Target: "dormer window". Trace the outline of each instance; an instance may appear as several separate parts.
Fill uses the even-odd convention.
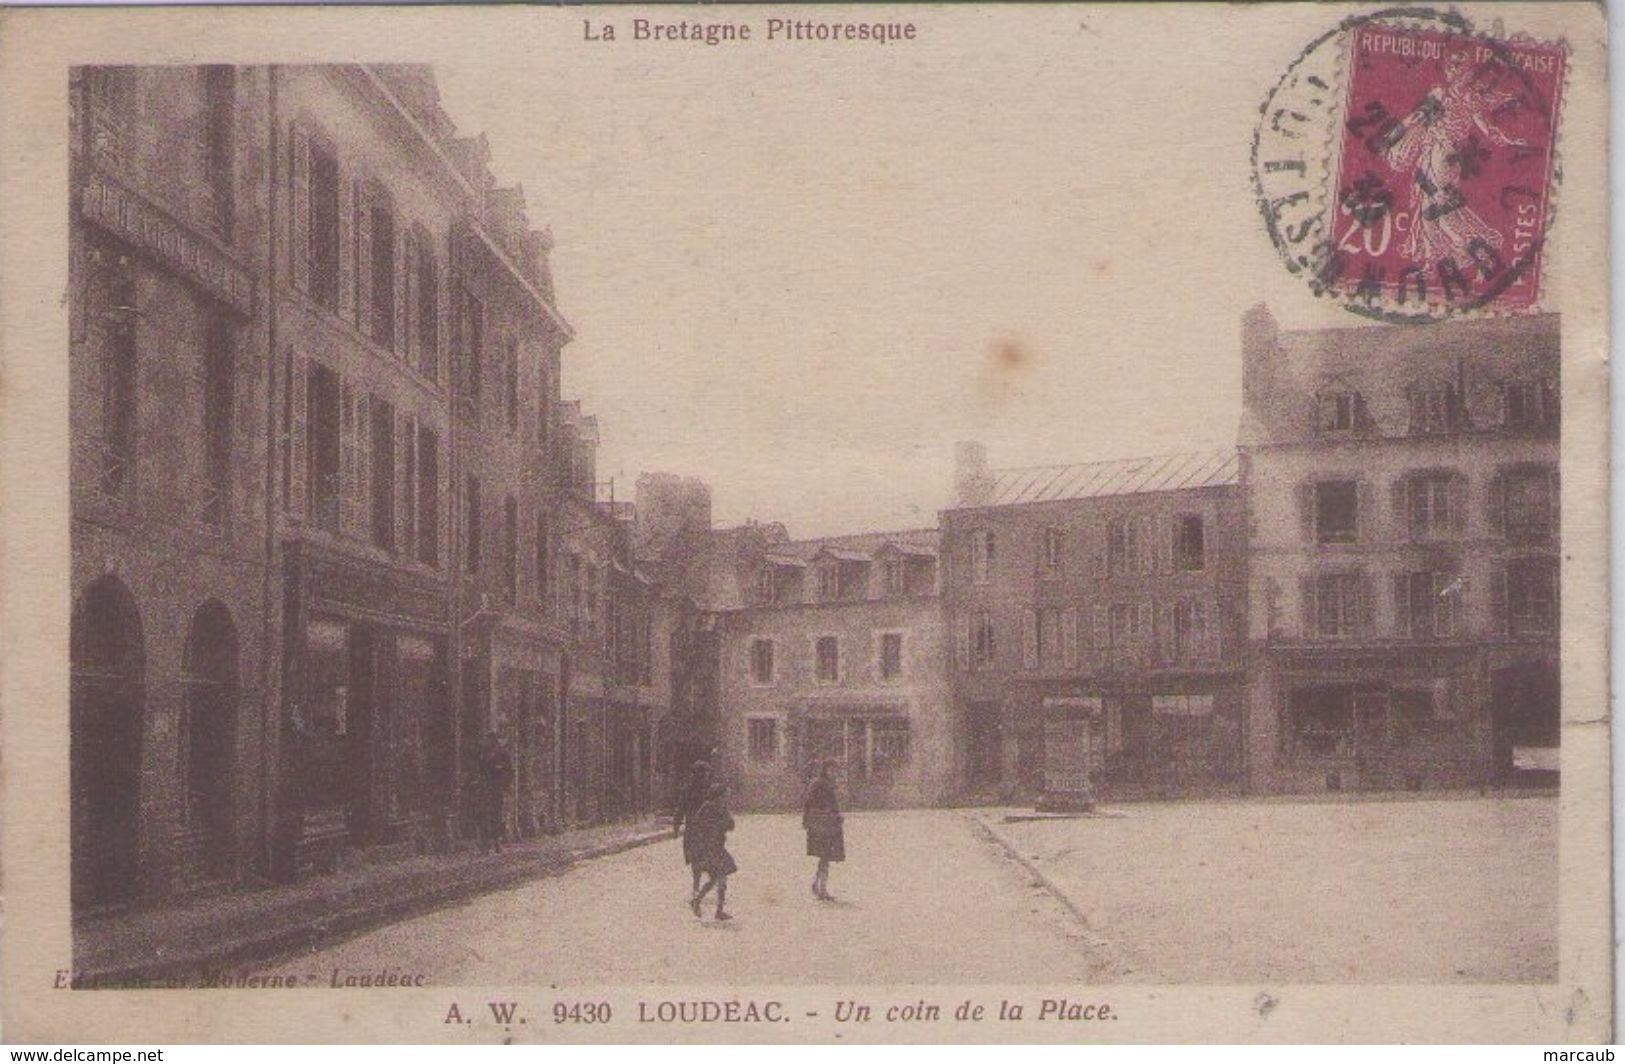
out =
[[[1338,389],[1321,394],[1317,400],[1316,419],[1316,433],[1323,435],[1350,434],[1362,430],[1366,420],[1364,401],[1359,392],[1349,389]]]
[[[1429,385],[1415,387],[1409,392],[1410,406],[1410,434],[1414,436],[1452,434],[1460,431],[1465,420],[1463,407],[1457,389],[1452,385]]]
[[[838,564],[831,562],[820,567],[818,571],[818,586],[820,599],[826,601],[832,601],[840,597],[840,574]]]

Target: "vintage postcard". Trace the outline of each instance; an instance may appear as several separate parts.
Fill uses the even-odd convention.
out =
[[[1613,1037],[1607,563],[1606,34],[1596,4],[1516,2],[1397,8],[1343,3],[92,9],[0,13],[0,584],[5,1037],[20,1042],[1597,1042]]]

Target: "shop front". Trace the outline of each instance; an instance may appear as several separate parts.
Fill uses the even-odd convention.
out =
[[[284,876],[334,868],[368,849],[406,854],[446,841],[455,791],[454,756],[457,741],[449,696],[449,633],[445,595],[441,588],[349,559],[327,554],[305,542],[287,546],[287,674],[285,678],[284,767],[280,807],[281,865]]]

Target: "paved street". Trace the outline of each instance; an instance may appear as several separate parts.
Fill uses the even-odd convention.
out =
[[[1195,983],[1277,982],[1442,983],[1544,982],[1557,976],[1557,800],[1553,797],[1379,801],[1162,803],[1116,806],[1105,817],[996,825],[1026,858],[1073,899],[1132,981]]]
[[[360,974],[382,968],[422,973],[434,984],[601,985],[645,983],[1042,983],[1102,981],[1106,972],[1077,921],[961,811],[858,813],[847,818],[847,863],[835,866],[830,883],[838,901],[823,904],[809,894],[813,860],[804,856],[799,817],[742,814],[729,843],[742,869],[730,882],[731,924],[695,919],[687,905],[689,880],[675,839],[592,861],[562,876],[545,879],[363,935],[311,956],[282,962],[269,971],[328,977],[333,968]]]
[[[1541,797],[1332,802],[1201,802],[1121,805],[1094,817],[1009,823],[993,810],[867,813],[848,818],[848,861],[833,872],[834,905],[813,900],[798,821],[790,816],[742,816],[730,843],[742,868],[731,884],[732,924],[696,920],[685,904],[689,883],[674,839],[592,861],[570,871],[385,928],[268,970],[327,980],[334,968],[359,975],[387,968],[443,984],[825,983],[1328,982],[1404,983],[1548,981],[1556,975],[1556,800]],[[981,817],[1084,915],[1082,921],[976,825]]]

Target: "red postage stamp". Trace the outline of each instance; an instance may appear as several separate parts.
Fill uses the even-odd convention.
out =
[[[1331,243],[1322,276],[1330,289],[1349,301],[1405,309],[1519,311],[1537,303],[1555,169],[1555,123],[1566,58],[1563,44],[1410,28],[1375,21],[1353,27],[1347,36],[1346,104],[1335,147],[1326,231]]]

